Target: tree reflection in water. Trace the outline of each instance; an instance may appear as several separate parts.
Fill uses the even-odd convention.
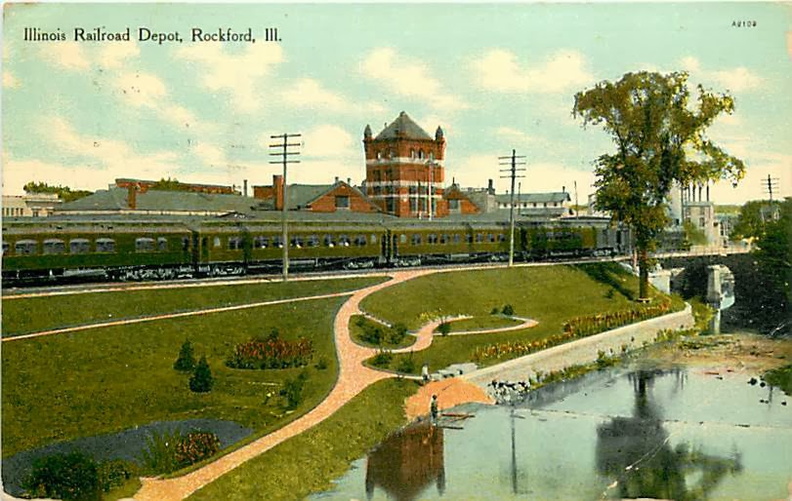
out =
[[[430,484],[435,483],[438,493],[442,496],[445,490],[444,445],[443,428],[423,422],[411,426],[391,436],[368,455],[366,475],[366,492],[368,499],[372,499],[375,487],[380,487],[388,493],[389,498],[395,501],[414,501]]]
[[[685,376],[683,371],[640,370],[629,375],[634,387],[635,404],[632,418],[615,417],[599,426],[597,432],[596,462],[599,473],[616,479],[602,497],[615,495],[622,498],[634,498],[645,497],[680,501],[705,499],[727,473],[738,473],[742,468],[738,454],[732,458],[721,458],[690,449],[685,443],[671,449],[670,436],[663,427],[661,414],[650,395],[655,377],[672,372],[677,378],[677,385],[683,385]]]

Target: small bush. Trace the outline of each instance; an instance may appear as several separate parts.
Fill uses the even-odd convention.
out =
[[[387,367],[390,363],[392,359],[392,355],[389,351],[381,350],[373,357],[371,364],[377,367]]]
[[[280,339],[277,334],[277,330],[273,330],[267,339],[254,339],[236,346],[233,355],[224,362],[229,367],[239,369],[279,369],[303,366],[308,364],[313,354],[313,345],[310,339],[300,338],[295,341]]]
[[[193,347],[189,340],[186,340],[181,347],[178,357],[174,363],[173,367],[175,370],[187,372],[194,370],[196,364]]]
[[[396,369],[398,372],[410,374],[416,372],[416,364],[413,358],[412,354],[408,355],[410,356],[400,359],[400,360]]]
[[[441,335],[446,336],[451,332],[451,326],[449,322],[444,322],[440,324],[439,325],[437,329],[439,333],[440,332]]]
[[[295,378],[286,380],[282,389],[281,389],[279,394],[286,399],[286,408],[291,410],[296,408],[302,401],[302,392],[304,385],[308,378],[307,373],[303,371]]]
[[[390,330],[389,339],[391,343],[397,345],[403,342],[404,338],[407,336],[408,330],[406,325],[402,323],[398,323],[393,326]]]
[[[104,492],[108,492],[114,488],[119,487],[138,474],[138,467],[133,463],[122,460],[111,460],[99,464],[98,469],[98,474],[100,486]]]
[[[204,431],[191,431],[185,435],[179,429],[169,433],[165,432],[161,433],[153,432],[147,439],[147,446],[142,457],[142,462],[150,474],[170,473],[212,456],[220,449],[220,441],[216,434]]]
[[[320,357],[316,364],[315,363],[315,368],[319,370],[325,370],[329,367],[328,361],[326,357]]]
[[[491,310],[490,314],[492,315],[496,315],[500,314],[500,312],[499,308],[495,307]]]
[[[195,369],[189,381],[190,390],[194,392],[209,392],[212,388],[214,380],[209,366],[205,356],[201,358],[201,359]]]
[[[505,304],[502,310],[502,314],[507,316],[511,316],[514,315],[514,309],[512,305],[510,304]]]
[[[61,499],[65,501],[97,501],[101,499],[98,469],[97,463],[91,458],[81,452],[76,451],[68,454],[59,454],[48,456],[34,460],[32,472],[22,487],[32,496],[37,497],[51,497]]]

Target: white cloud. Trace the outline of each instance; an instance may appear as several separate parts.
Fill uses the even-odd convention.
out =
[[[122,66],[130,60],[138,57],[140,52],[138,44],[133,42],[116,42],[118,43],[105,44],[98,54],[96,59],[98,64],[105,68],[117,68]]]
[[[493,132],[498,136],[504,139],[510,143],[515,143],[519,144],[540,142],[540,139],[537,138],[517,129],[509,127],[499,127]]]
[[[136,107],[141,107],[157,108],[168,93],[165,85],[161,79],[153,74],[139,72],[131,73],[119,74],[114,81],[115,86],[118,91],[122,101]]]
[[[39,50],[44,59],[53,64],[60,67],[71,70],[85,70],[89,68],[91,64],[82,44],[75,42],[59,42],[57,43],[48,43],[38,44]]]
[[[322,158],[325,157],[343,157],[356,156],[362,159],[362,147],[356,144],[351,134],[340,127],[333,125],[320,125],[310,130],[303,134],[303,146],[301,150],[302,155],[306,157]]]
[[[761,86],[763,79],[744,67],[739,67],[722,70],[711,70],[703,68],[700,62],[697,58],[690,56],[686,56],[680,62],[682,68],[690,74],[693,80],[700,80],[713,83],[719,88],[733,92],[741,92],[747,90],[755,89]]]
[[[175,52],[175,56],[195,64],[200,69],[198,73],[203,75],[202,83],[208,90],[224,92],[230,95],[232,105],[239,112],[250,113],[259,109],[263,101],[263,93],[259,91],[261,79],[269,74],[274,66],[284,61],[283,51],[278,44],[249,44],[245,50],[239,53],[230,53],[223,51],[220,44],[195,44],[181,47]]]
[[[727,181],[722,181],[715,184],[711,191],[711,200],[718,204],[741,204],[749,200],[767,199],[768,195],[765,188],[768,175],[778,180],[777,189],[774,193],[774,199],[781,199],[787,196],[792,196],[792,155],[768,152],[766,153],[759,153],[752,157],[743,157],[747,164],[746,175],[735,187]]]
[[[377,103],[368,102],[362,103],[352,102],[340,95],[324,88],[319,81],[309,78],[302,78],[297,80],[282,94],[286,103],[294,107],[314,109],[321,111],[344,112],[366,112],[379,113],[385,110]]]
[[[429,106],[444,110],[456,110],[470,107],[460,99],[443,91],[443,86],[440,81],[431,76],[431,71],[427,64],[419,60],[410,60],[400,55],[393,48],[380,48],[370,52],[360,63],[360,73],[365,77],[377,81],[386,87],[392,92],[402,96],[417,98],[425,100]]]
[[[2,87],[5,88],[15,88],[19,87],[19,80],[15,78],[13,74],[7,70],[3,70]]]
[[[594,82],[594,78],[587,68],[587,64],[583,55],[576,51],[568,50],[559,50],[552,54],[538,65],[521,65],[516,55],[508,50],[495,49],[491,50],[472,62],[473,70],[477,76],[479,85],[488,90],[504,92],[530,92],[547,93],[566,92],[572,89],[577,89]]]

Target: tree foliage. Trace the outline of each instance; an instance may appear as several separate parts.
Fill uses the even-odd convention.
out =
[[[175,370],[182,371],[193,371],[195,367],[196,363],[194,355],[194,350],[192,344],[189,340],[185,340],[181,347],[178,357],[173,366]]]
[[[778,308],[780,315],[780,328],[788,330],[792,330],[790,323],[792,312],[792,245],[792,198],[786,198],[784,202],[780,204],[780,215],[779,219],[766,223],[763,234],[757,240],[758,249],[755,253],[760,267],[764,274],[772,280],[778,300]]]
[[[688,73],[674,72],[665,75],[653,72],[626,73],[618,82],[603,81],[593,88],[576,94],[573,115],[582,120],[583,126],[601,126],[612,138],[617,151],[600,155],[595,162],[596,209],[610,212],[614,220],[629,225],[633,231],[641,272],[640,299],[648,296],[648,255],[661,231],[667,226],[666,203],[670,190],[676,183],[684,185],[722,178],[737,182],[744,174],[744,163],[730,155],[707,137],[706,130],[721,113],[731,114],[734,110],[734,99],[726,94],[716,94],[698,85],[696,96],[692,97],[687,85]]]
[[[189,381],[189,386],[192,392],[207,392],[211,391],[214,381],[211,371],[205,356],[199,361]]]
[[[92,194],[92,191],[82,190],[73,190],[68,187],[59,185],[55,186],[51,186],[46,183],[30,181],[23,186],[24,191],[29,194],[56,194],[64,203],[76,200]]]
[[[769,220],[773,220],[771,215],[774,211],[774,206],[778,206],[778,202],[772,202],[760,200],[748,201],[741,207],[736,221],[731,231],[730,237],[733,241],[745,238],[760,238],[764,235],[766,224]]]

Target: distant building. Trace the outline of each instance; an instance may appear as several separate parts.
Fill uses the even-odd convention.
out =
[[[135,187],[139,192],[144,192],[163,184],[167,184],[172,187],[167,191],[180,191],[213,194],[240,194],[234,187],[221,185],[186,183],[175,181],[160,181],[120,178],[115,180],[115,185],[109,188],[126,188]]]
[[[515,212],[522,216],[531,216],[547,218],[554,218],[574,215],[571,205],[571,199],[569,193],[563,191],[561,192],[537,193],[530,193],[518,194],[514,196],[514,202]],[[510,194],[495,195],[496,204],[499,210],[510,210],[512,198]]]
[[[333,184],[319,185],[291,184],[286,188],[287,210],[295,210],[315,212],[330,212],[345,211],[361,213],[368,213],[379,212],[379,208],[365,197],[359,189],[337,178]],[[253,186],[254,198],[260,201],[258,208],[265,210],[282,210],[284,201],[284,189],[283,176],[274,174],[272,186]]]
[[[446,143],[442,129],[438,126],[433,138],[412,120],[404,111],[374,138],[370,125],[365,126],[363,141],[366,165],[365,195],[384,212],[401,217],[441,217],[448,214],[448,204],[444,197],[444,156]]]
[[[45,217],[51,215],[56,208],[60,206],[62,202],[57,194],[43,193],[32,193],[21,196],[13,196],[3,195],[2,200],[2,213],[3,217]]]

